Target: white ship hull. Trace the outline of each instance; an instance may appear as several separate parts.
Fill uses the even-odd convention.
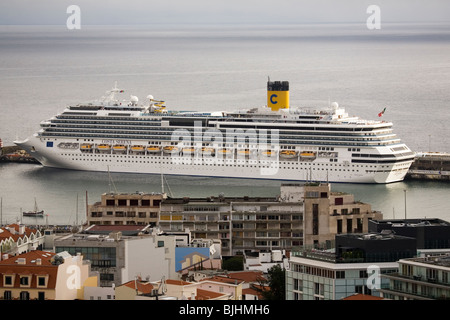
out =
[[[45,167],[90,171],[154,174],[238,178],[275,180],[296,181],[321,181],[349,183],[391,183],[403,180],[412,162],[408,160],[391,164],[353,164],[345,157],[346,149],[342,148],[340,160],[336,162],[330,163],[328,158],[318,158],[305,161],[301,158],[291,159],[284,159],[277,156],[263,158],[253,157],[234,156],[217,154],[212,157],[205,157],[199,152],[192,155],[182,156],[173,154],[144,152],[139,154],[129,151],[119,155],[113,151],[106,152],[93,150],[88,152],[73,148],[62,148],[57,146],[62,142],[56,141],[50,146],[36,135],[26,140],[16,143],[29,153]],[[66,145],[77,144],[76,139],[63,141]],[[135,143],[142,144],[142,140]]]

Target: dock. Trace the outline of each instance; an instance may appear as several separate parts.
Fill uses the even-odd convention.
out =
[[[8,146],[6,147],[1,147],[0,156],[0,162],[8,162],[29,163],[34,163],[36,164],[40,163],[38,161],[23,150],[22,150],[17,146]]]
[[[416,153],[415,159],[410,168],[404,180],[427,180],[446,181],[450,181],[450,153],[432,152],[423,152],[421,153]]]

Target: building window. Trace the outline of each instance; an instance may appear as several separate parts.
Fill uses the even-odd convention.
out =
[[[353,223],[352,219],[347,219],[347,233],[352,233],[352,221]]]
[[[43,291],[39,292],[38,293],[38,300],[45,300],[45,292],[41,292]]]
[[[28,286],[29,284],[29,276],[21,276],[20,279],[20,285],[23,286]]]
[[[340,220],[337,220],[337,233],[340,234],[342,233],[342,220],[338,219]]]
[[[319,205],[317,204],[313,204],[312,210],[313,218],[312,216],[313,230],[313,235],[318,235],[319,231]]]
[[[314,285],[314,294],[316,299],[318,298],[322,298],[323,300],[324,290],[324,284],[316,283]]]
[[[20,300],[29,300],[30,298],[29,292],[25,291],[21,291],[23,292],[20,292]]]
[[[294,279],[294,290],[303,291],[303,280],[299,279]]]
[[[11,291],[4,291],[4,295],[3,296],[4,300],[10,300],[12,299],[12,295]]]
[[[432,281],[438,280],[437,279],[437,271],[436,269],[432,269],[428,268],[426,271],[427,276],[427,280]]]
[[[448,276],[448,272],[443,271],[442,274],[442,282],[445,284],[449,283],[448,282],[449,277]]]
[[[14,277],[5,275],[4,278],[4,285],[7,286],[12,286],[13,278]]]
[[[45,287],[46,285],[46,277],[40,276],[38,278],[38,286],[41,287]]]

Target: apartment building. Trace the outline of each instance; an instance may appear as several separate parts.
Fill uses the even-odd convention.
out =
[[[384,274],[390,274],[398,271],[398,259],[415,257],[416,251],[416,240],[412,238],[394,235],[393,233],[382,233],[378,234],[346,234],[336,235],[335,245],[328,249],[328,243],[320,245],[324,248],[320,249],[316,246],[304,246],[291,252],[290,266],[286,273],[286,300],[339,300],[357,293],[373,295],[379,297],[382,295],[380,289],[388,284],[389,280],[380,276]]]
[[[370,205],[355,201],[352,195],[331,192],[330,184],[282,184],[280,190],[280,195],[276,197],[226,197],[221,195],[217,197],[195,198],[176,198],[166,199],[161,202],[161,208],[159,225],[163,231],[181,231],[189,228],[193,238],[200,238],[217,239],[222,242],[222,255],[234,255],[250,250],[270,251],[275,250],[290,250],[294,247],[334,240],[335,234],[343,233],[367,232],[369,219],[382,219],[381,213],[372,211]]]
[[[158,222],[161,201],[165,198],[165,194],[161,193],[147,193],[137,192],[133,194],[121,193],[106,193],[101,195],[101,201],[88,206],[87,211],[87,225],[145,225],[156,226]]]
[[[373,211],[370,204],[364,203],[360,201],[355,201],[354,195],[341,192],[332,192],[329,184],[311,184],[305,187],[304,200],[305,223],[304,230],[304,245],[312,245],[334,240],[336,234],[367,233],[369,230],[369,221],[382,219],[382,212]]]
[[[83,298],[83,289],[84,285],[88,285],[93,286],[97,285],[98,275],[91,273],[90,264],[80,255],[73,256],[64,251],[57,254],[35,250],[12,257],[6,254],[2,256],[0,263],[0,299],[9,300],[70,300]]]
[[[383,297],[394,300],[446,300],[450,298],[450,253],[438,255],[428,255],[424,257],[405,259],[399,260],[399,267],[398,272],[382,275],[383,278],[389,281],[388,285],[382,287],[381,292]]]

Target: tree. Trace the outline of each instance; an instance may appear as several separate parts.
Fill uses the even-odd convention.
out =
[[[261,283],[261,289],[258,289],[262,296],[264,300],[285,300],[285,277],[286,273],[284,269],[279,265],[275,265],[268,270],[267,281],[264,281],[264,283]],[[269,289],[264,289],[265,286],[269,287]]]
[[[241,256],[235,256],[228,259],[224,260],[223,259],[222,268],[229,271],[242,271],[243,269],[243,257]]]

